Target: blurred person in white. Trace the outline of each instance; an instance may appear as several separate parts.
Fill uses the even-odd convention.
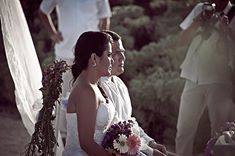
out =
[[[74,46],[77,40],[82,33],[86,31],[92,31],[105,30],[109,29],[110,20],[111,14],[110,6],[108,0],[43,0],[40,5],[39,12],[39,16],[52,41],[55,42],[55,59],[61,59],[66,61],[68,65],[72,65],[74,56],[73,51]],[[62,103],[64,102],[66,103],[71,87],[72,74],[69,70],[63,75],[62,96]],[[65,109],[66,108],[62,107],[59,117],[59,129],[64,140],[66,137],[66,130]],[[51,14],[54,9],[56,9],[57,16],[58,22],[58,28],[57,30],[51,18]]]
[[[190,44],[189,45],[187,54],[181,66],[181,77],[185,79],[185,85],[181,96],[181,100],[177,125],[176,144],[176,153],[181,156],[193,156],[193,144],[199,121],[206,107],[208,108],[211,131],[211,135],[213,135],[224,125],[226,121],[230,121],[235,120],[235,104],[233,103],[232,82],[232,75],[234,63],[235,28],[234,7],[229,0],[212,0],[211,2],[199,3],[196,5],[190,13],[180,25],[183,30],[181,33],[179,40],[179,44],[184,45]]]
[[[131,101],[128,90],[127,86],[124,83],[118,76],[122,74],[124,71],[125,54],[125,50],[122,43],[121,37],[116,33],[112,31],[106,30],[108,31],[103,31],[111,35],[113,40],[112,49],[113,52],[112,55],[114,61],[112,65],[112,69],[111,76],[100,77],[99,84],[103,89],[106,94],[110,99],[114,105],[118,119],[122,121],[132,119],[136,120],[131,116],[132,114],[132,110]],[[165,146],[155,142],[155,140],[148,136],[140,126],[138,125],[140,137],[141,137],[145,140],[147,145],[148,145],[148,148],[143,151],[141,151],[147,155],[162,156],[170,155],[174,155],[173,153],[166,151],[166,150]],[[135,123],[138,124],[137,122]]]

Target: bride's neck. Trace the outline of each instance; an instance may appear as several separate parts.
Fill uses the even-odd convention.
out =
[[[99,78],[96,73],[91,71],[85,70],[79,75],[79,79],[80,79],[88,83],[95,84],[97,84],[99,79]]]

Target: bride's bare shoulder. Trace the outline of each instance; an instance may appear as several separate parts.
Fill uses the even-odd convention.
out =
[[[90,104],[88,103],[92,103],[96,102],[96,95],[94,90],[91,85],[85,84],[81,84],[83,85],[78,85],[74,86],[70,94],[68,101],[68,107],[72,109],[70,110],[75,110],[76,105],[77,106],[81,106],[85,104],[88,105]]]

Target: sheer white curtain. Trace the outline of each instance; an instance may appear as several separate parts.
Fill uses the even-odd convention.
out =
[[[39,110],[42,106],[42,94],[39,90],[42,86],[41,79],[42,81],[42,73],[34,46],[32,40],[25,17],[19,0],[0,0],[0,14],[2,31],[5,50],[9,68],[15,85],[15,94],[17,107],[19,111],[24,125],[28,131],[31,136],[34,131],[34,125],[36,121],[37,114]],[[60,148],[59,153],[57,150],[57,156],[61,155],[62,145],[60,141],[59,142]]]
[[[42,85],[41,83],[42,75],[38,59],[35,50],[28,28],[19,0],[0,0],[1,22],[3,37],[4,44],[9,68],[15,85],[15,95],[16,99],[17,107],[21,115],[23,122],[27,129],[31,135],[34,131],[34,124],[36,121],[36,117],[38,110],[32,106],[37,101],[42,98],[42,94],[39,90]],[[41,103],[39,103],[38,106],[39,108]]]

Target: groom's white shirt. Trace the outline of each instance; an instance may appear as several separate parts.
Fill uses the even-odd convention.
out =
[[[122,80],[118,77],[116,76],[112,76],[110,77],[101,77],[99,81],[99,84],[107,95],[110,100],[111,100],[115,107],[116,113],[120,121],[121,120],[127,120],[133,118],[132,116],[131,118],[132,113],[132,109],[131,102],[128,90],[126,86]],[[140,137],[145,139],[145,140],[148,144],[151,140],[155,140],[148,136],[140,126],[139,127],[140,133]]]

